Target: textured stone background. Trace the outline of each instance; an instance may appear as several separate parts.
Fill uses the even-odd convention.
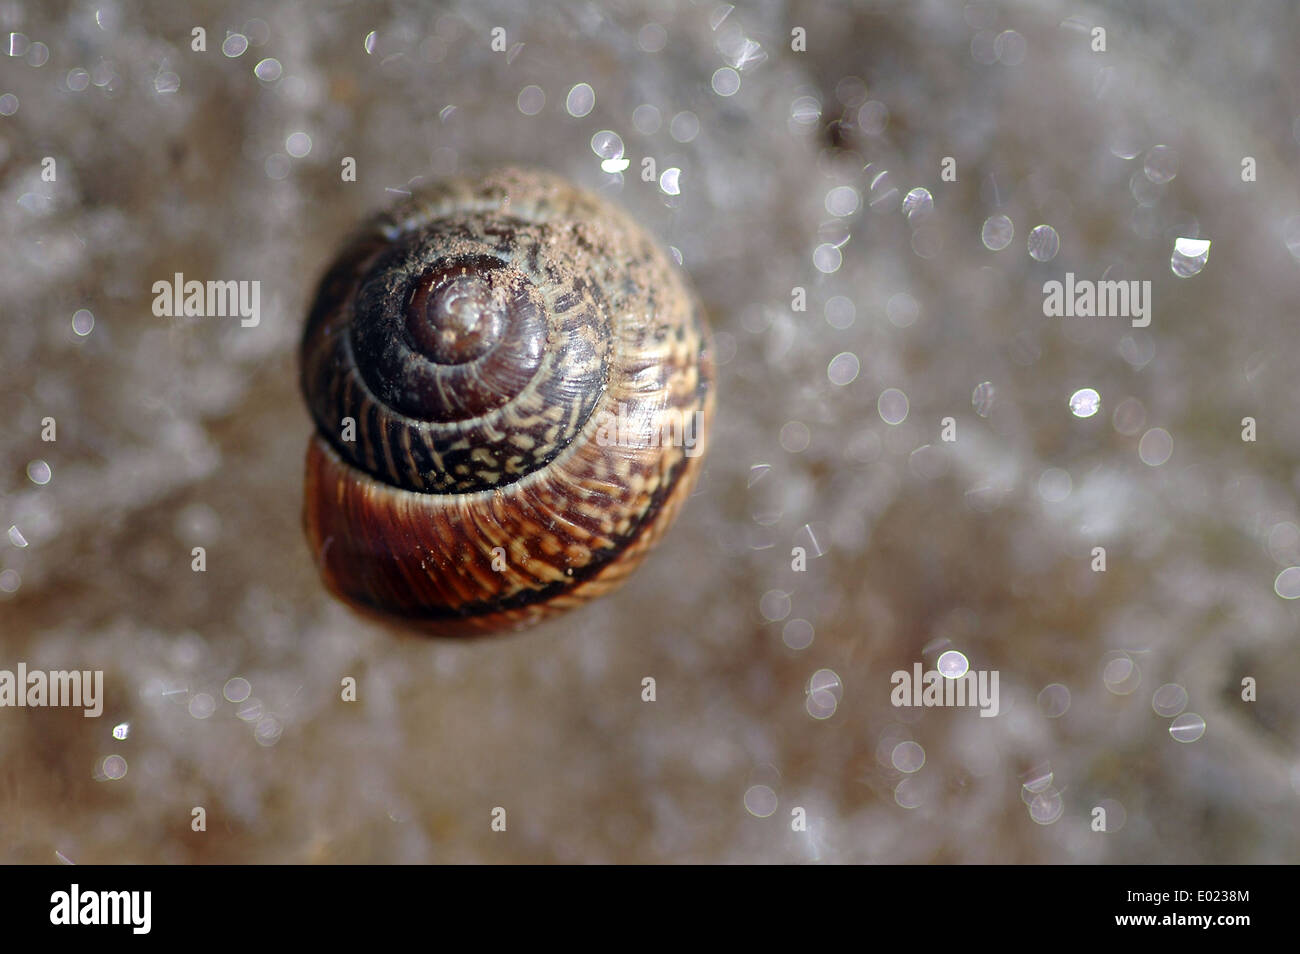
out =
[[[0,667],[103,668],[107,711],[0,710],[0,862],[77,862],[467,861],[1294,862],[1300,855],[1298,607],[1274,591],[1278,573],[1300,562],[1296,302],[1300,232],[1297,158],[1300,16],[1289,3],[879,3],[692,3],[200,4],[4,1],[0,19],[11,56],[0,55],[0,526],[17,526],[26,548],[0,538]],[[660,550],[619,595],[522,637],[458,644],[400,636],[354,618],[321,590],[298,524],[308,417],[297,394],[294,349],[314,281],[348,228],[415,178],[505,160],[536,163],[613,194],[679,252],[712,311],[722,365],[716,443],[696,497]],[[891,708],[888,674],[951,647],[1001,675],[1002,714]],[[1154,282],[1154,322],[1043,318],[1041,283],[1070,271],[1095,279],[1104,272]],[[262,323],[153,317],[151,284],[174,274],[262,281]],[[636,172],[644,155],[681,170],[681,196],[603,173],[589,142],[602,129],[620,133]],[[1206,734],[1180,745],[1150,703],[1162,683],[1183,685]],[[1213,240],[1205,270],[1186,279],[1170,271],[1175,237]],[[1138,438],[1155,426],[1173,435],[1173,455],[1160,467],[1142,463]],[[1060,255],[1046,264],[1029,258],[1026,237],[1041,222],[1060,233]],[[981,223],[998,213],[1014,221],[1015,239],[998,253],[981,244]],[[906,777],[890,764],[894,745],[910,738],[926,750],[925,767]],[[1157,185],[1142,170],[1157,143],[1178,156],[1177,177]],[[1109,690],[1102,673],[1117,657],[1141,672],[1136,691]],[[885,388],[907,393],[909,417],[889,427],[876,409]],[[739,92],[724,98],[709,87],[715,69],[743,62]],[[934,212],[908,220],[898,203],[915,186],[932,191]],[[1076,419],[1066,401],[1083,386],[1101,393],[1101,413]],[[1057,682],[1072,694],[1068,712],[1049,719],[1037,696]],[[596,90],[591,115],[570,117],[565,94],[579,82]],[[860,359],[856,381],[833,385],[827,367],[843,351]],[[862,207],[838,217],[825,204],[833,187],[856,189]],[[1052,771],[1037,811],[1058,820],[1035,824],[1023,785]],[[516,101],[530,84],[546,92],[542,112],[525,116]],[[1119,831],[1091,833],[1089,809],[1105,802]],[[637,131],[632,111],[648,103],[662,115],[657,131]],[[510,58],[488,48],[493,26],[524,46]],[[839,270],[820,273],[813,251],[840,244]],[[821,551],[803,575],[789,568],[794,545]],[[222,699],[233,676],[252,683],[250,703]],[[343,676],[359,679],[359,703],[338,700]],[[509,832],[488,831],[493,806],[509,809]],[[359,182],[338,181],[342,156],[357,158]],[[1257,703],[1237,698],[1244,675],[1260,680]],[[221,52],[229,32],[252,41],[238,57]],[[1107,53],[1089,50],[1090,26],[1108,29]],[[209,52],[190,52],[191,27],[207,28]],[[1094,545],[1108,548],[1108,572],[1088,570]],[[43,416],[58,419],[58,443],[38,439]],[[793,285],[809,290],[808,312],[791,313]],[[794,25],[808,30],[808,53],[788,49]],[[208,809],[208,832],[189,831],[194,805]],[[959,440],[939,442],[939,419],[952,415]],[[1259,441],[1239,439],[1244,415],[1258,418]],[[207,547],[208,572],[190,572],[194,545]],[[1258,159],[1258,182],[1240,182],[1244,155]],[[957,158],[957,182],[939,182],[940,160]],[[645,675],[658,679],[658,702],[639,701]],[[976,413],[971,393],[985,381],[995,396]],[[832,671],[834,689],[808,692],[817,671]],[[48,484],[27,478],[31,460],[49,463]],[[807,809],[809,832],[789,830],[794,806]],[[293,133],[311,137],[307,155],[288,156]],[[57,182],[39,178],[42,156],[57,158]],[[73,332],[78,309],[94,314],[90,334]],[[836,295],[854,303],[851,325],[831,306]],[[123,778],[103,777],[114,754],[129,766]],[[253,73],[267,57],[282,65],[277,79]]]

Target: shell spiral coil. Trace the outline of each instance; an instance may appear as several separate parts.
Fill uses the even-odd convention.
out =
[[[671,523],[697,479],[713,409],[714,369],[709,333],[696,297],[656,242],[619,209],[551,174],[508,168],[476,178],[454,178],[426,188],[368,223],[347,245],[323,278],[301,344],[301,386],[318,429],[307,452],[303,525],[327,587],[356,608],[439,634],[471,634],[523,627],[610,591],[622,582]]]

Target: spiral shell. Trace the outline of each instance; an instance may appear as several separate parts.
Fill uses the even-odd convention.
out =
[[[369,223],[348,243],[322,281],[301,342],[301,385],[318,429],[308,448],[304,512],[306,534],[328,587],[353,606],[438,633],[459,634],[518,628],[607,592],[621,583],[673,520],[697,478],[713,409],[714,370],[707,327],[681,272],[650,237],[620,210],[550,174],[508,168],[475,178],[453,178],[428,187]]]

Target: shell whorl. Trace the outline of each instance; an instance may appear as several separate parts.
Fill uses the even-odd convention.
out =
[[[393,485],[428,493],[463,493],[505,486],[546,465],[572,441],[588,420],[609,380],[612,305],[596,276],[615,269],[599,249],[624,246],[628,235],[592,235],[584,194],[526,195],[508,190],[509,202],[493,202],[491,190],[468,180],[452,180],[380,217],[354,240],[351,252],[325,283],[337,282],[310,320],[320,325],[304,355],[304,386],[319,427],[346,460]],[[343,418],[356,421],[356,441],[339,440]]]
[[[713,363],[707,326],[680,270],[645,232],[614,206],[549,174],[507,168],[478,178],[454,178],[420,191],[354,235],[322,282],[301,343],[302,385],[319,432],[309,446],[303,520],[328,587],[353,605],[447,635],[521,627],[610,591],[621,583],[674,519],[698,476],[713,408]],[[355,421],[355,441],[343,438],[342,419]],[[691,443],[669,444],[667,434],[683,437],[688,423]]]

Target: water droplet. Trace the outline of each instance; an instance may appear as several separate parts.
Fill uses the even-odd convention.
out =
[[[909,810],[919,807],[923,802],[924,793],[917,777],[910,775],[902,778],[894,790],[894,796],[896,803],[902,808]]]
[[[853,325],[856,315],[856,309],[854,303],[849,299],[843,296],[834,296],[827,300],[824,309],[825,319],[830,326],[839,330],[845,330]]]
[[[239,707],[236,712],[236,716],[242,721],[249,722],[254,722],[261,719],[263,711],[263,706],[260,700],[255,698],[248,698]]]
[[[779,590],[769,590],[760,598],[759,609],[761,615],[768,621],[779,621],[785,619],[791,611],[791,603],[790,594]]]
[[[1167,183],[1176,177],[1179,167],[1179,160],[1176,151],[1167,145],[1156,145],[1149,150],[1144,158],[1144,171],[1147,178],[1152,182],[1159,184]]]
[[[238,33],[230,33],[223,41],[221,49],[223,54],[229,58],[236,58],[240,56],[247,50],[249,45],[247,37]]]
[[[870,197],[869,204],[873,212],[880,213],[888,212],[900,204],[898,189],[893,186],[887,170],[882,170],[872,178],[869,188]]]
[[[1035,227],[1030,234],[1027,242],[1029,255],[1035,260],[1041,262],[1047,262],[1053,260],[1058,253],[1060,244],[1059,235],[1051,225],[1042,224]]]
[[[29,66],[36,68],[42,67],[49,59],[50,55],[50,51],[48,46],[42,42],[37,42],[32,44],[27,53],[26,60]]]
[[[1055,683],[1045,687],[1037,696],[1037,703],[1040,709],[1047,718],[1059,718],[1067,712],[1071,703],[1071,693],[1066,685]]]
[[[872,100],[865,103],[859,108],[857,118],[858,124],[864,133],[871,136],[879,135],[883,132],[889,117],[888,109],[884,103]]]
[[[1292,600],[1300,598],[1300,566],[1290,566],[1280,572],[1275,580],[1274,589],[1276,594],[1283,599]]]
[[[904,328],[912,326],[918,318],[920,309],[918,304],[914,298],[905,292],[899,292],[890,297],[886,305],[886,313],[889,320],[895,327]]]
[[[1075,391],[1069,401],[1069,406],[1074,416],[1081,418],[1089,418],[1097,414],[1100,408],[1100,396],[1096,390],[1089,388],[1085,388]]]
[[[933,198],[929,190],[922,187],[916,187],[909,191],[902,202],[902,209],[910,222],[921,219],[931,213],[934,205]]]
[[[711,81],[711,87],[716,94],[723,97],[729,97],[733,95],[739,90],[740,82],[740,74],[731,67],[721,67],[714,72]]]
[[[821,113],[821,102],[811,95],[803,95],[795,98],[791,104],[790,121],[795,131],[810,131],[820,119]]]
[[[1128,695],[1137,689],[1140,684],[1141,678],[1140,671],[1131,658],[1124,654],[1116,654],[1109,659],[1104,668],[1102,677],[1107,690],[1117,695]]]
[[[300,130],[289,135],[286,140],[286,153],[295,158],[303,158],[310,153],[312,146],[312,140],[308,134]]]
[[[1180,237],[1176,239],[1173,253],[1170,262],[1172,273],[1181,278],[1193,277],[1201,272],[1207,263],[1211,240],[1206,240]]]
[[[755,817],[764,818],[770,817],[776,810],[779,803],[775,792],[768,785],[753,785],[745,793],[743,799],[746,810]]]
[[[817,246],[814,250],[812,258],[814,267],[824,274],[833,274],[842,266],[842,254],[839,248],[829,243],[824,243]]]
[[[1057,503],[1066,500],[1072,491],[1072,478],[1067,471],[1057,468],[1048,468],[1041,473],[1038,483],[1038,493],[1043,500],[1050,503]]]
[[[1142,209],[1149,209],[1157,203],[1165,190],[1161,184],[1154,183],[1150,180],[1140,171],[1136,171],[1130,176],[1129,185],[1130,192],[1134,199]],[[1149,216],[1141,217],[1134,215],[1134,231],[1145,238],[1151,227]]]
[[[280,153],[273,153],[264,160],[264,170],[267,177],[274,180],[281,180],[286,178],[291,170],[291,164],[288,156]]]
[[[1030,816],[1038,825],[1051,825],[1060,819],[1064,811],[1063,797],[1056,789],[1049,789],[1045,792],[1035,795],[1030,802],[1028,808]]]
[[[223,688],[223,697],[231,703],[240,703],[246,700],[251,694],[251,685],[248,680],[242,677],[232,677]]]
[[[797,532],[796,537],[798,544],[805,547],[805,549],[815,557],[821,557],[826,552],[817,539],[812,524],[806,524]]]
[[[1166,718],[1171,718],[1179,714],[1185,709],[1188,702],[1188,694],[1185,688],[1180,685],[1172,683],[1168,683],[1161,686],[1153,693],[1152,702],[1152,709],[1159,715]]]
[[[214,713],[216,706],[215,700],[209,693],[196,693],[190,700],[188,707],[189,714],[196,719],[203,720],[208,718]]]
[[[529,85],[522,89],[517,98],[517,107],[522,114],[530,116],[538,114],[545,105],[545,94],[541,87],[534,85]]]
[[[26,468],[26,473],[29,479],[34,483],[38,485],[43,485],[48,484],[52,477],[52,472],[50,466],[43,460],[37,459],[29,462]]]
[[[937,670],[944,678],[955,679],[962,677],[969,671],[969,663],[964,654],[956,650],[947,650],[939,656],[936,665]]]
[[[986,218],[981,231],[981,239],[986,248],[993,251],[1000,251],[1006,248],[1014,238],[1014,226],[1011,219],[1007,215],[999,214]]]
[[[637,131],[645,135],[651,135],[659,130],[662,120],[660,110],[651,104],[641,104],[634,109],[632,115],[632,122]]]
[[[996,393],[994,385],[990,382],[985,381],[976,386],[972,394],[972,405],[977,415],[986,419],[990,414],[994,404]]]
[[[1114,132],[1114,139],[1110,147],[1112,155],[1125,160],[1130,160],[1136,157],[1141,150],[1139,135],[1136,130],[1129,128],[1120,128]]]
[[[909,403],[906,393],[893,387],[883,391],[878,399],[878,412],[883,421],[892,426],[900,425],[906,418],[909,411]]]
[[[1153,428],[1145,432],[1139,443],[1139,457],[1146,464],[1153,467],[1162,465],[1168,461],[1172,455],[1173,445],[1172,437],[1164,428]]]
[[[116,725],[112,730],[112,734],[113,738],[120,741],[128,738],[130,728],[128,723],[124,722]]]
[[[997,59],[1005,65],[1016,66],[1023,62],[1026,54],[1027,45],[1024,37],[1015,30],[1005,30],[994,39],[994,52]]]
[[[797,421],[791,421],[784,424],[780,432],[779,440],[783,449],[790,453],[800,453],[807,449],[810,443],[811,435],[809,428],[804,423]]]
[[[566,97],[566,111],[575,118],[581,118],[587,116],[594,109],[595,97],[593,88],[588,83],[579,83],[572,87]]]
[[[1137,435],[1145,423],[1145,409],[1141,402],[1135,398],[1125,398],[1117,407],[1113,415],[1113,425],[1116,431],[1122,435],[1132,437]]]
[[[593,151],[597,156],[603,159],[617,159],[622,157],[624,153],[624,142],[618,134],[609,130],[603,130],[593,135],[590,144]]]
[[[795,650],[805,649],[812,644],[815,635],[814,628],[807,620],[797,618],[787,621],[783,629],[783,641],[788,648]]]
[[[661,51],[665,47],[667,40],[667,33],[664,27],[656,23],[651,22],[644,25],[638,33],[637,41],[639,46],[643,51],[652,53]]]
[[[700,120],[696,114],[688,110],[677,113],[670,122],[669,131],[673,139],[680,143],[687,143],[693,141],[697,136],[701,127]]]
[[[809,681],[805,705],[807,713],[815,719],[822,720],[830,718],[835,712],[842,697],[843,688],[841,680],[832,669],[820,669],[813,674]]]
[[[274,82],[281,77],[283,70],[281,63],[275,58],[265,58],[258,62],[254,68],[254,73],[257,79],[263,82],[269,83]]]
[[[254,737],[258,744],[267,747],[275,745],[283,733],[283,724],[275,717],[269,715],[259,720],[254,729]]]
[[[1197,741],[1204,735],[1206,728],[1205,720],[1199,715],[1194,713],[1185,713],[1176,717],[1170,724],[1169,731],[1172,738],[1181,743],[1189,743]]]
[[[853,382],[858,376],[860,372],[860,362],[857,356],[850,352],[842,352],[834,357],[830,362],[827,369],[828,378],[834,385],[845,386]]]
[[[894,768],[903,773],[912,774],[920,770],[925,762],[925,753],[923,747],[914,741],[909,740],[898,743],[891,752],[891,762]]]
[[[851,215],[859,209],[861,200],[858,191],[849,185],[835,187],[828,191],[824,202],[827,212],[834,216],[843,217]]]

